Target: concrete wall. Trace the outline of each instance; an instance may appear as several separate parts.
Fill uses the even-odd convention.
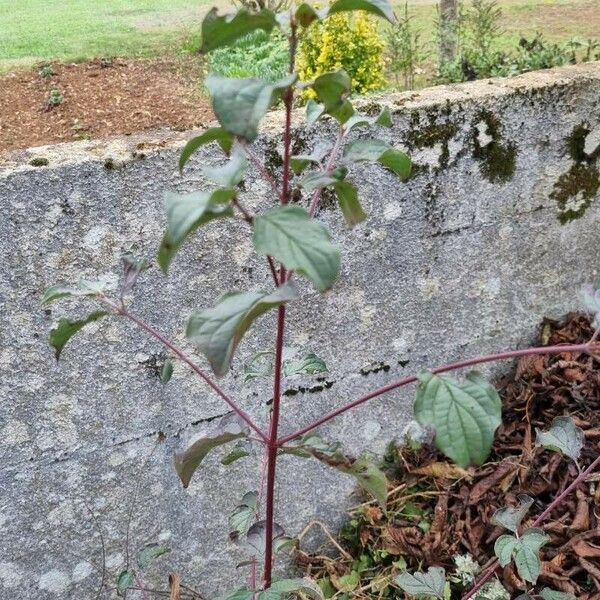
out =
[[[219,160],[212,148],[196,156],[182,177],[176,172],[176,159],[186,134],[43,147],[0,157],[0,381],[0,599],[95,598],[104,563],[110,586],[129,555],[146,542],[160,540],[173,548],[150,581],[161,584],[171,568],[180,572],[189,583],[208,593],[225,589],[229,577],[237,584],[242,576],[233,567],[241,555],[227,539],[227,514],[244,492],[256,486],[257,456],[224,469],[213,455],[187,491],[182,489],[172,467],[172,453],[227,410],[215,395],[180,365],[168,386],[159,384],[154,365],[162,360],[162,347],[129,324],[109,319],[75,338],[56,365],[46,339],[52,323],[61,316],[84,314],[83,303],[59,303],[46,310],[38,303],[45,288],[54,282],[103,277],[114,283],[123,251],[154,257],[164,222],[161,197],[164,190],[191,190],[204,186],[199,166]],[[323,354],[332,371],[323,382],[308,377],[288,380],[282,429],[286,432],[350,398],[420,368],[484,352],[529,344],[543,315],[559,316],[576,306],[576,287],[598,275],[600,267],[598,181],[600,130],[600,63],[372,99],[366,109],[388,105],[394,113],[394,128],[377,134],[408,149],[418,167],[407,185],[377,167],[355,169],[370,220],[348,232],[337,210],[327,202],[320,215],[343,247],[343,277],[331,292],[321,297],[302,284],[302,301],[293,305],[286,344]],[[254,256],[247,227],[232,222],[208,227],[181,251],[168,278],[152,267],[136,290],[135,310],[184,345],[183,326],[193,308],[210,306],[225,289],[268,286],[268,271]],[[280,498],[291,498],[277,518],[290,534],[298,531],[313,517],[332,523],[338,521],[354,487],[352,481],[308,461],[286,457],[281,471]],[[381,450],[409,420],[412,388],[375,401],[323,428],[324,436],[346,442],[350,451]],[[258,419],[263,419],[270,390],[261,384],[241,384],[243,357],[272,345],[273,314],[252,329],[223,385]],[[315,141],[332,137],[330,128],[320,125],[312,130],[294,129],[296,151],[308,150]],[[272,114],[260,146],[270,165],[276,164],[278,114]],[[265,184],[252,172],[246,184],[249,204],[257,207],[273,201]]]

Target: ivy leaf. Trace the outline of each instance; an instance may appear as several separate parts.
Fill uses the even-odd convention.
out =
[[[496,541],[494,547],[494,552],[498,560],[501,567],[504,567],[510,563],[512,559],[512,555],[515,548],[518,543],[518,539],[512,535],[501,535]]]
[[[351,227],[364,221],[368,217],[362,207],[358,198],[358,189],[354,185],[347,181],[340,181],[333,185],[337,199],[347,224]]]
[[[229,518],[229,524],[233,531],[237,536],[242,535],[246,535],[258,511],[258,493],[255,491],[245,493],[240,504],[234,509]]]
[[[249,441],[245,440],[241,440],[235,444],[231,452],[230,452],[221,459],[221,463],[226,466],[227,466],[240,459],[246,457],[250,455],[251,445]]]
[[[311,86],[316,93],[319,100],[323,105],[324,111],[330,114],[340,109],[343,105],[351,89],[351,78],[344,69],[326,73],[319,76],[312,82]]]
[[[228,202],[238,194],[236,188],[223,188],[208,192],[196,192],[185,194],[178,194],[169,192],[165,193],[165,204],[168,225],[159,249],[158,260],[161,269],[166,273],[175,255],[187,237],[200,227],[215,219],[233,216],[233,211]]]
[[[585,443],[585,435],[582,429],[576,426],[572,418],[567,416],[560,416],[553,419],[550,431],[544,432],[536,428],[536,447],[540,446],[564,454],[576,462],[579,458],[582,449]]]
[[[257,556],[264,556],[265,551],[266,529],[266,521],[260,520],[249,527],[246,537],[246,541],[249,547],[255,552]],[[275,544],[277,539],[284,537],[285,533],[282,527],[278,524],[274,522],[273,531],[273,544]]]
[[[161,369],[160,374],[160,379],[161,383],[165,384],[169,382],[172,376],[173,372],[173,363],[171,359],[166,359]]]
[[[354,115],[344,124],[344,128],[347,134],[355,127],[358,127],[366,125],[380,125],[386,127],[392,127],[392,121],[391,112],[388,107],[384,107],[381,111],[379,115],[375,117],[371,117],[363,115]]]
[[[387,478],[383,472],[365,456],[355,459],[347,456],[341,451],[339,443],[329,444],[316,434],[310,433],[289,445],[282,448],[281,453],[290,454],[303,458],[313,457],[341,472],[353,476],[361,487],[376,500],[385,513],[387,506]]]
[[[340,12],[362,10],[388,20],[391,24],[396,24],[397,20],[394,14],[391,4],[386,0],[335,0],[329,8],[328,14],[334,14]]]
[[[474,464],[479,465],[483,464],[489,455],[492,446],[494,434],[501,422],[501,400],[496,390],[476,372],[472,372],[467,375],[465,381],[461,383],[449,376],[438,376],[428,372],[421,372],[418,376],[419,381],[414,408],[416,419],[421,426],[431,426],[436,430],[435,440],[436,446],[448,457],[462,467]]]
[[[541,594],[543,600],[577,600],[576,597],[572,594],[556,591],[546,587],[542,589]]]
[[[427,572],[422,573],[418,572],[411,574],[407,572],[402,573],[393,580],[401,589],[410,595],[418,597],[434,597],[440,600],[444,600],[445,576],[445,570],[440,567],[430,567]]]
[[[533,583],[535,583],[541,571],[541,562],[538,553],[530,547],[521,543],[515,548],[514,557],[515,566],[520,577],[526,581]]]
[[[140,569],[144,570],[156,559],[170,552],[170,548],[164,547],[154,543],[149,543],[137,553],[137,562]]]
[[[55,350],[55,354],[56,360],[59,360],[62,351],[67,342],[79,331],[88,324],[96,321],[105,316],[111,314],[106,311],[94,311],[82,320],[70,320],[65,318],[61,318],[55,327],[51,329],[49,337],[49,343]]]
[[[283,371],[285,376],[292,376],[298,374],[316,374],[328,372],[327,366],[323,359],[313,353],[309,353],[300,360],[294,360],[284,361],[283,366]]]
[[[179,168],[181,172],[185,165],[194,152],[204,145],[216,141],[226,154],[230,153],[234,140],[234,136],[223,128],[219,127],[214,127],[207,130],[202,134],[193,138],[187,142],[181,153],[179,160]]]
[[[383,166],[391,170],[400,177],[404,179],[408,178],[411,172],[411,162],[409,157],[404,153],[394,148],[388,143],[378,139],[357,139],[348,144],[344,151],[344,158],[346,162],[378,162]]]
[[[519,495],[518,499],[520,504],[516,507],[505,507],[497,510],[492,517],[491,521],[493,524],[501,526],[515,533],[517,532],[525,516],[534,502],[533,498],[526,495]]]
[[[100,295],[106,287],[104,282],[92,282],[85,280],[80,280],[77,288],[75,288],[63,285],[56,285],[47,289],[42,298],[42,304],[46,304],[62,298],[71,297],[81,297],[90,296],[92,297]]]
[[[273,83],[255,78],[233,79],[211,74],[204,82],[212,98],[213,109],[222,127],[231,134],[252,141],[258,136],[258,127],[261,120],[271,106],[279,97],[281,91],[292,85],[297,79],[297,75],[291,75]]]
[[[257,318],[269,310],[297,298],[297,292],[292,284],[288,283],[269,293],[263,292],[231,292],[221,297],[216,306],[193,314],[188,321],[186,334],[203,353],[209,361],[213,372],[218,376],[223,376],[228,370],[234,353],[244,334]]]
[[[256,30],[260,29],[268,33],[278,24],[275,15],[271,10],[263,9],[258,12],[250,12],[243,8],[234,13],[219,16],[217,8],[212,8],[205,17],[202,23],[202,44],[200,48],[202,54],[230,44],[241,37]]]
[[[117,595],[123,596],[126,592],[134,583],[135,573],[131,570],[123,570],[119,575],[117,579],[116,585],[117,589]]]
[[[308,126],[313,125],[325,112],[325,106],[311,99],[307,102],[306,109],[306,121]]]
[[[245,153],[237,145],[228,161],[225,165],[217,167],[207,167],[202,170],[205,176],[218,185],[230,188],[237,186],[244,178],[246,174],[248,165]]]
[[[175,454],[175,468],[183,484],[184,488],[188,487],[194,473],[208,453],[215,448],[241,438],[247,437],[249,433],[248,427],[239,418],[236,413],[229,413],[219,420],[214,429],[198,439],[187,449],[183,452],[179,452]]]
[[[331,243],[329,233],[324,226],[311,218],[305,209],[297,206],[285,206],[268,210],[256,218],[254,224],[254,245],[259,255],[269,255],[283,263],[287,269],[297,271],[309,278],[319,290],[325,290],[331,287],[337,278],[340,270],[340,250]]]

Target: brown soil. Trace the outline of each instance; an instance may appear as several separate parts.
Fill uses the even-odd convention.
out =
[[[205,125],[213,119],[208,100],[202,95],[200,86],[201,66],[196,59],[174,60],[109,60],[100,59],[80,64],[51,64],[52,76],[41,76],[41,66],[30,71],[15,72],[0,77],[0,152],[9,150],[82,139],[106,137],[159,128],[187,129]],[[49,106],[50,91],[54,88],[60,91],[62,102],[56,106]]]
[[[298,562],[308,575],[328,578],[333,585],[356,568],[357,558],[371,557],[374,566],[361,573],[361,581],[350,596],[363,600],[381,599],[381,591],[399,571],[396,560],[403,559],[410,571],[430,566],[444,566],[449,573],[454,570],[453,556],[468,553],[481,565],[491,564],[494,558],[494,541],[506,531],[490,522],[492,515],[500,507],[518,504],[519,494],[527,494],[536,500],[524,523],[527,527],[550,501],[562,492],[578,474],[573,462],[555,453],[535,447],[535,429],[548,429],[554,417],[569,414],[584,431],[586,442],[580,460],[582,467],[589,465],[598,454],[600,437],[600,360],[583,353],[522,358],[512,376],[500,386],[503,403],[503,425],[498,429],[490,461],[479,468],[461,469],[451,463],[441,454],[427,447],[417,451],[401,448],[393,450],[388,475],[392,481],[386,515],[372,503],[362,505],[350,512],[351,520],[342,530],[340,538],[345,553],[326,556],[323,548],[316,554],[299,553]],[[542,526],[551,541],[541,549],[542,567],[539,585],[574,594],[578,600],[600,600],[600,473],[596,473],[555,509]],[[572,313],[564,323],[545,321],[541,340],[542,344],[585,343],[594,333],[587,316]],[[500,581],[516,597],[525,587],[511,565],[496,572]],[[461,598],[461,585],[455,585],[452,598]],[[385,597],[403,597],[398,591]]]

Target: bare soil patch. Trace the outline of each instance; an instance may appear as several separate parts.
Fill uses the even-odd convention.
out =
[[[159,128],[182,130],[205,125],[213,119],[209,101],[202,93],[200,85],[201,64],[197,59],[148,60],[99,59],[80,64],[65,64],[55,63],[48,65],[52,75],[41,76],[42,65],[27,71],[14,72],[0,77],[0,152],[48,144],[78,140],[131,134],[135,132]],[[50,95],[61,100],[56,106],[49,106]]]

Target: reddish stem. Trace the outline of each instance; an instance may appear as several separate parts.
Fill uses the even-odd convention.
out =
[[[236,402],[232,399],[199,367],[180,349],[163,335],[142,319],[128,311],[124,306],[118,306],[108,299],[104,297],[102,301],[107,304],[119,314],[126,317],[135,323],[141,328],[164,344],[170,351],[186,364],[210,386],[230,407],[264,442],[268,442],[269,438],[267,436],[246,412],[238,406]]]
[[[278,449],[277,442],[281,400],[281,381],[285,319],[285,304],[278,308],[277,334],[275,348],[273,398],[271,420],[269,434],[269,440],[267,444],[267,479],[266,488],[267,492],[265,514],[266,523],[265,532],[265,550],[263,580],[263,585],[265,589],[269,588],[272,580],[273,548],[274,515],[276,466]]]
[[[565,352],[600,352],[600,344],[558,345],[543,347],[537,347],[519,350],[515,350],[473,358],[432,369],[431,373],[438,374],[443,373],[479,364],[530,355],[555,354]],[[351,409],[385,393],[418,381],[417,375],[411,375],[377,389],[349,403],[330,412],[308,425],[278,440],[278,445],[280,446],[314,429]]]
[[[570,485],[550,503],[546,509],[538,516],[531,527],[537,527],[549,516],[556,507],[560,505],[565,498],[581,483],[591,474],[600,463],[600,454],[586,469],[582,471]],[[489,568],[462,597],[461,600],[468,600],[474,596],[491,578],[499,565],[497,558]]]

